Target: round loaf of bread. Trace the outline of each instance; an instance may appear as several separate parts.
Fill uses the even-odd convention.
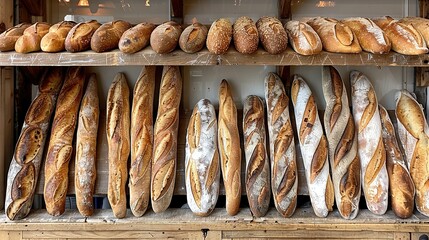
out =
[[[239,18],[238,18],[234,24],[233,29],[233,38],[235,47],[238,52],[248,54],[254,53],[258,49],[259,37],[258,31],[256,26],[252,19],[248,17],[244,16]]]
[[[207,27],[200,23],[194,18],[193,23],[184,30],[181,35],[179,41],[180,48],[185,52],[188,53],[194,53],[201,50],[204,46],[207,37],[208,31]]]
[[[223,18],[221,18],[212,23],[212,24],[209,30],[206,43],[208,49],[211,53],[216,54],[222,54],[226,53],[229,47],[232,37],[232,25],[229,19]]]
[[[156,27],[153,31],[150,37],[150,44],[153,50],[158,53],[161,54],[172,52],[176,48],[182,31],[182,27],[177,23],[173,21],[168,21]]]

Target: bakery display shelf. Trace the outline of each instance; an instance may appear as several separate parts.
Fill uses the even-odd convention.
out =
[[[194,54],[189,54],[177,49],[171,53],[165,54],[158,54],[148,47],[143,50],[134,54],[127,54],[123,53],[117,49],[109,52],[97,53],[90,50],[84,52],[74,53],[65,52],[53,53],[48,53],[40,52],[24,54],[13,52],[6,52],[0,53],[0,66],[105,66],[170,65],[190,66],[219,65],[274,65],[295,66],[322,65],[389,66],[424,67],[429,65],[429,54],[419,55],[415,56],[409,55],[403,55],[392,51],[384,55],[377,55],[366,52],[362,52],[357,54],[343,54],[326,52],[324,51],[317,55],[305,56],[299,54],[289,48],[282,54],[272,55],[260,48],[253,54],[248,55],[239,53],[231,46],[225,55],[219,55],[211,54],[206,48]]]

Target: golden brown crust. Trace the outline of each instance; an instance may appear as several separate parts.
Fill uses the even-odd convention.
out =
[[[171,52],[175,49],[178,44],[179,39],[182,32],[182,26],[177,23],[173,21],[168,21],[156,27],[152,32],[150,36],[150,44],[153,50],[157,53],[162,54]]]
[[[15,51],[19,53],[27,53],[31,52],[40,51],[40,44],[42,37],[46,35],[48,32],[51,25],[47,23],[43,22],[37,22],[24,30],[23,35],[18,38],[15,44]]]
[[[4,52],[6,51],[10,51],[15,49],[15,44],[19,37],[23,35],[25,29],[32,25],[28,24],[30,23],[22,23],[8,29],[4,32],[0,34],[0,51]]]
[[[261,17],[256,23],[261,43],[266,51],[271,54],[278,54],[285,51],[287,49],[288,37],[286,32],[282,24],[277,18],[273,17]]]
[[[319,36],[317,34],[307,23],[293,20],[287,22],[285,26],[289,39],[289,41],[293,49],[298,53],[304,55],[311,55],[320,53],[322,50],[322,43]]]
[[[119,43],[119,48],[122,52],[131,54],[139,51],[149,45],[150,41],[150,37],[152,32],[155,28],[155,25],[151,23],[144,22],[144,23],[137,24],[137,25],[125,31],[121,37]]]
[[[84,51],[90,49],[91,45],[91,39],[94,33],[101,25],[101,24],[96,21],[96,20],[92,20],[87,22],[79,23],[72,28],[67,35],[66,39],[65,40],[65,49],[69,52],[77,52]]]
[[[208,32],[206,43],[206,45],[209,51],[210,52],[214,54],[219,54],[220,55],[226,53],[229,47],[232,37],[233,32],[232,25],[229,19],[223,18],[221,18],[213,22]]]
[[[238,52],[246,54],[250,54],[254,52],[258,49],[259,38],[258,31],[256,25],[251,18],[245,16],[238,18],[235,22],[233,26],[233,38],[235,47]]]
[[[65,50],[65,40],[70,30],[74,27],[76,23],[75,22],[67,21],[62,21],[58,23],[53,25],[49,28],[49,32],[41,39],[40,47],[41,45],[41,50],[45,52],[57,52]]]
[[[204,25],[200,23],[195,19],[193,19],[193,23],[191,25],[184,29],[180,36],[179,41],[180,48],[185,52],[188,53],[194,53],[200,51],[205,45],[207,37],[208,31],[207,27]]]
[[[114,21],[106,23],[102,25],[93,33],[90,44],[92,50],[96,52],[104,52],[109,51],[118,47],[119,40],[124,32],[131,27],[131,24],[125,21],[119,20]]]

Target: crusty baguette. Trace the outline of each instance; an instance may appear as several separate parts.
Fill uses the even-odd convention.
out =
[[[388,193],[389,181],[386,166],[386,154],[382,138],[382,130],[376,94],[371,83],[367,77],[358,71],[352,71],[350,75],[353,114],[358,137],[358,153],[361,163],[361,182],[368,210],[380,216],[386,212],[388,203]]]
[[[261,99],[254,95],[252,95],[247,97],[243,105],[243,133],[246,163],[245,178],[246,192],[251,212],[256,217],[261,217],[265,215],[268,210],[270,199],[270,172],[269,161],[266,148],[266,139],[265,122],[264,105]]]
[[[121,20],[116,20],[116,21],[105,23],[98,28],[92,35],[90,45],[92,50],[96,52],[104,52],[109,51],[113,49],[118,48],[118,44],[121,37],[125,31],[131,27],[131,24],[125,21]]]
[[[55,115],[52,125],[50,139],[47,151],[45,163],[45,169],[44,198],[47,212],[54,216],[58,216],[64,213],[65,209],[66,197],[68,186],[68,181],[69,161],[71,160],[73,149],[72,141],[75,133],[75,129],[78,121],[78,112],[84,89],[85,79],[85,75],[83,67],[70,67],[66,75],[65,80],[58,97],[58,101],[56,105]]]
[[[96,171],[96,162],[97,136],[99,120],[99,99],[98,94],[97,79],[95,74],[91,74],[89,78],[80,108],[76,140],[75,176],[75,190],[77,207],[82,216],[92,216],[94,208],[93,197],[97,172]]]
[[[294,134],[289,113],[289,99],[285,92],[285,90],[280,78],[274,73],[269,73],[265,79],[265,99],[267,106],[267,121],[269,136],[269,141],[271,165],[271,186],[275,205],[278,212],[285,217],[290,217],[294,213],[297,204],[298,182],[298,177],[295,146]]]
[[[72,28],[67,35],[66,39],[65,40],[65,49],[69,52],[77,52],[84,51],[90,49],[91,40],[92,36],[97,29],[101,26],[101,24],[95,20],[79,23]]]
[[[194,18],[192,24],[185,28],[183,32],[181,34],[179,40],[179,45],[182,50],[187,53],[194,53],[200,51],[205,45],[207,37],[208,31],[207,27],[204,25],[200,23]]]
[[[343,82],[337,70],[333,67],[324,67],[322,80],[323,92],[326,103],[326,107],[324,115],[324,126],[328,141],[330,164],[337,208],[342,217],[346,219],[354,219],[357,215],[359,211],[359,204],[361,193],[361,166],[357,151],[357,134],[355,130],[355,124],[349,108],[349,103],[346,90]]]
[[[10,51],[15,49],[15,44],[19,37],[23,35],[24,30],[30,26],[30,24],[26,23],[22,23],[8,29],[2,33],[0,35],[0,51],[4,52],[6,51]]]
[[[307,22],[316,32],[319,36],[322,42],[323,47],[326,51],[330,52],[339,53],[358,53],[362,51],[356,36],[350,28],[344,24],[335,19],[318,17],[312,19]]]
[[[44,148],[48,133],[51,117],[55,109],[56,100],[62,84],[63,78],[63,68],[55,67],[46,71],[39,85],[39,92],[28,109],[20,135],[16,145],[12,161],[11,161],[7,178],[7,183],[5,207],[5,212],[7,217],[12,220],[17,220],[26,217],[29,213],[32,205],[42,159]]]
[[[208,99],[201,99],[195,106],[188,125],[186,137],[185,168],[185,179],[187,199],[188,204],[193,213],[199,216],[207,216],[212,212],[216,205],[219,193],[220,179],[220,171],[219,154],[217,146],[217,121],[214,107]]]
[[[364,51],[370,52],[376,54],[384,54],[389,52],[391,48],[391,44],[389,39],[380,27],[378,26],[369,18],[356,17],[354,18],[348,18],[341,21],[351,29],[352,29],[358,40],[360,45]]]
[[[390,197],[393,212],[400,218],[408,218],[412,216],[414,208],[414,201],[415,189],[414,184],[406,164],[403,153],[399,147],[395,133],[395,129],[391,121],[387,111],[383,106],[379,105],[379,109],[382,126],[382,136],[386,151],[386,163],[389,177]]]
[[[179,67],[175,66],[164,66],[162,76],[159,95],[158,111],[154,129],[154,145],[152,166],[151,189],[151,198],[152,208],[155,213],[163,212],[167,209],[171,202],[175,183],[177,160],[177,140],[179,121],[179,107],[181,98],[182,84],[182,80]]]
[[[376,19],[372,20],[385,32],[391,43],[393,50],[401,54],[408,55],[418,55],[427,53],[428,49],[425,41],[422,35],[414,28],[413,24],[408,23],[404,22],[399,22],[389,17],[383,17],[385,18]]]
[[[256,23],[261,44],[268,53],[273,54],[278,54],[283,52],[287,49],[288,37],[286,32],[282,24],[277,18],[273,17],[261,17]]]
[[[62,21],[53,25],[49,28],[49,32],[41,39],[40,47],[41,45],[41,50],[45,52],[59,52],[65,50],[65,40],[69,32],[76,24],[75,22],[67,21]]]
[[[320,53],[322,50],[322,43],[320,38],[311,26],[310,27],[307,23],[294,20],[286,22],[285,28],[289,37],[289,41],[293,49],[298,53],[302,55],[312,55]]]
[[[126,205],[126,195],[127,169],[128,171],[127,165],[130,152],[130,116],[129,89],[125,75],[122,73],[118,73],[115,77],[109,89],[107,98],[106,119],[106,130],[108,149],[109,172],[108,187],[108,198],[115,217],[120,218],[124,218],[126,215],[127,206]]]
[[[15,44],[15,51],[19,53],[26,53],[40,51],[40,43],[43,36],[47,34],[51,25],[47,23],[43,22],[36,22],[36,23],[30,26],[24,30],[23,35],[18,38]]]
[[[295,75],[292,85],[291,92],[291,97],[294,109],[300,147],[305,170],[305,174],[310,198],[314,212],[319,217],[326,217],[332,209],[334,202],[334,193],[333,184],[329,172],[328,149],[328,144],[320,121],[316,104],[312,93],[309,87],[303,79],[299,76]]]
[[[230,45],[230,44],[232,37],[233,32],[232,25],[229,19],[225,18],[220,18],[213,22],[208,32],[206,43],[206,45],[208,49],[211,53],[220,55],[226,53]]]
[[[134,87],[133,100],[131,114],[131,160],[129,186],[130,192],[130,209],[134,216],[140,217],[146,212],[150,198],[150,189],[151,167],[153,147],[153,106],[155,83],[155,66],[145,66],[142,69]]]
[[[254,53],[258,49],[259,37],[258,31],[256,25],[250,17],[242,16],[236,20],[233,26],[233,35],[234,45],[237,51],[241,53],[248,54]]]
[[[428,45],[429,47],[429,19],[418,17],[406,17],[399,20],[399,23],[404,23],[408,25],[411,25],[421,34],[425,41],[427,47]]]
[[[416,209],[425,216],[429,216],[429,198],[427,197],[429,193],[429,151],[429,130],[425,115],[420,105],[411,95],[408,91],[402,90],[396,94],[396,115],[398,127],[398,135],[404,150],[408,167],[415,186],[416,195],[415,198]]]
[[[237,114],[237,110],[234,102],[229,84],[226,80],[222,80],[219,90],[219,110],[218,133],[218,143],[221,162],[221,166],[223,181],[225,186],[226,198],[226,210],[229,215],[236,215],[239,211],[241,196],[241,155],[240,138],[238,129]]]
[[[182,26],[177,23],[173,21],[168,21],[156,27],[152,32],[150,36],[150,44],[153,50],[157,53],[162,54],[172,52],[177,47],[180,36],[182,31]]]
[[[119,48],[122,52],[131,54],[139,51],[149,45],[150,41],[150,37],[152,32],[155,28],[155,25],[151,23],[143,22],[125,31],[121,37],[119,43]]]

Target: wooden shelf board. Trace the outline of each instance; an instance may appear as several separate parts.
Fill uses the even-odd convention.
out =
[[[49,53],[39,52],[26,54],[22,54],[14,52],[6,52],[0,53],[0,66],[109,66],[144,65],[181,65],[179,66],[206,65],[289,65],[293,66],[310,65],[350,65],[359,66],[363,65],[376,66],[394,66],[423,67],[429,65],[429,54],[414,56],[403,55],[393,52],[383,55],[375,55],[370,53],[364,52],[356,54],[341,54],[325,52],[316,55],[308,56],[299,55],[290,48],[283,53],[275,55],[271,55],[262,49],[258,49],[256,53],[249,55],[239,53],[232,46],[225,55],[216,55],[209,53],[206,48],[194,54],[188,54],[180,50],[176,50],[168,54],[157,54],[149,46],[141,51],[134,54],[124,54],[117,49],[109,52],[99,53],[88,51],[77,53],[59,52],[61,53]]]

